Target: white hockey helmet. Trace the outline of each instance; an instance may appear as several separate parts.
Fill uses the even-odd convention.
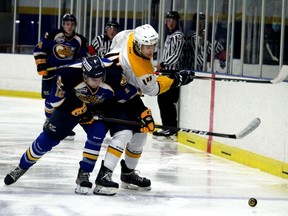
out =
[[[149,24],[145,24],[141,26],[138,26],[134,31],[134,45],[136,49],[140,54],[142,45],[157,45],[159,40],[159,36],[155,29]]]

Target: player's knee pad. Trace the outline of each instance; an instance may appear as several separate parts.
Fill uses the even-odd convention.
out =
[[[146,143],[147,139],[147,133],[134,133],[130,142],[128,143],[127,148],[129,151],[134,152],[138,152],[138,153],[142,152],[143,148],[143,147]]]
[[[87,139],[95,143],[102,143],[106,135],[107,131],[107,129],[104,123],[100,121],[95,121],[91,124],[85,124],[81,125],[85,131],[87,135]]]
[[[130,130],[122,130],[117,132],[113,135],[112,140],[110,146],[118,150],[121,150],[123,152],[128,142],[130,142],[130,141],[132,137],[132,131]]]

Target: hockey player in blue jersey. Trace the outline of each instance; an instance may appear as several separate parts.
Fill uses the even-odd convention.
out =
[[[63,69],[58,73],[51,92],[51,103],[55,109],[48,121],[44,127],[44,131],[39,135],[22,156],[20,160],[19,166],[6,175],[4,182],[7,186],[14,183],[32,166],[46,153],[59,144],[76,125],[79,123],[87,134],[87,139],[84,146],[83,159],[79,162],[80,166],[76,182],[75,192],[81,194],[87,194],[92,185],[89,179],[89,175],[93,170],[99,154],[102,143],[107,131],[106,125],[100,121],[94,121],[93,115],[100,112],[105,114],[105,106],[109,106],[110,101],[115,101],[121,103],[129,102],[138,107],[135,112],[136,117],[142,116],[138,111],[142,112],[147,110],[140,98],[136,88],[127,83],[125,76],[121,73],[112,70],[106,71],[102,60],[96,56],[86,57],[82,62],[82,69],[76,68],[67,68]],[[152,115],[148,123],[149,127],[153,130],[154,123]],[[138,130],[146,131],[144,123],[144,127]],[[145,121],[144,118],[141,122]]]
[[[88,49],[87,46],[87,42],[85,37],[75,32],[75,29],[77,25],[77,21],[75,16],[71,14],[65,14],[62,18],[61,29],[58,29],[51,32],[46,32],[43,38],[37,44],[34,49],[34,56],[37,67],[38,74],[42,76],[42,86],[41,95],[45,100],[45,114],[48,119],[54,110],[50,103],[50,93],[52,86],[53,80],[57,74],[58,70],[49,71],[48,73],[47,68],[73,63],[87,56]],[[74,139],[74,132],[69,133],[70,139]]]

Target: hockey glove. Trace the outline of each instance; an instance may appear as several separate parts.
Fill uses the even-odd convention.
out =
[[[39,75],[47,76],[48,75],[47,68],[47,60],[45,59],[38,59],[36,60],[37,70]]]
[[[94,121],[93,115],[94,116],[92,112],[89,111],[81,115],[81,119],[80,117],[79,122],[81,124],[92,124]]]
[[[154,131],[155,127],[154,119],[153,119],[151,110],[150,109],[146,109],[145,111],[141,113],[140,119],[143,124],[144,125],[140,128],[140,132],[147,132]]]
[[[193,76],[194,78],[195,74],[193,71],[185,70],[181,70],[181,71],[174,73],[172,73],[169,77],[173,79],[174,79],[174,81],[171,87],[175,88],[179,87],[183,85],[186,85],[193,81]]]

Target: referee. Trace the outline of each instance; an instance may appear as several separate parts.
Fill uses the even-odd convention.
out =
[[[161,62],[157,66],[157,71],[163,70],[167,70],[172,72],[181,70],[183,65],[182,61],[183,49],[185,42],[185,38],[184,34],[180,29],[179,23],[180,19],[180,14],[176,11],[170,11],[165,15],[166,20],[166,24],[167,34],[164,45],[163,53]],[[162,94],[158,95],[157,99],[159,107],[162,124],[165,126],[177,127],[178,123],[177,118],[177,113],[176,104],[179,98],[179,88],[173,88]],[[164,130],[161,129],[153,132],[153,137],[159,140],[168,141],[177,141],[177,132],[168,129]]]
[[[110,45],[111,47],[112,40],[119,31],[119,23],[116,21],[108,21],[105,27],[105,33],[97,36],[92,40],[92,44],[88,46],[89,53],[92,55],[96,55],[95,54],[101,58],[104,58],[104,56],[110,49]]]

